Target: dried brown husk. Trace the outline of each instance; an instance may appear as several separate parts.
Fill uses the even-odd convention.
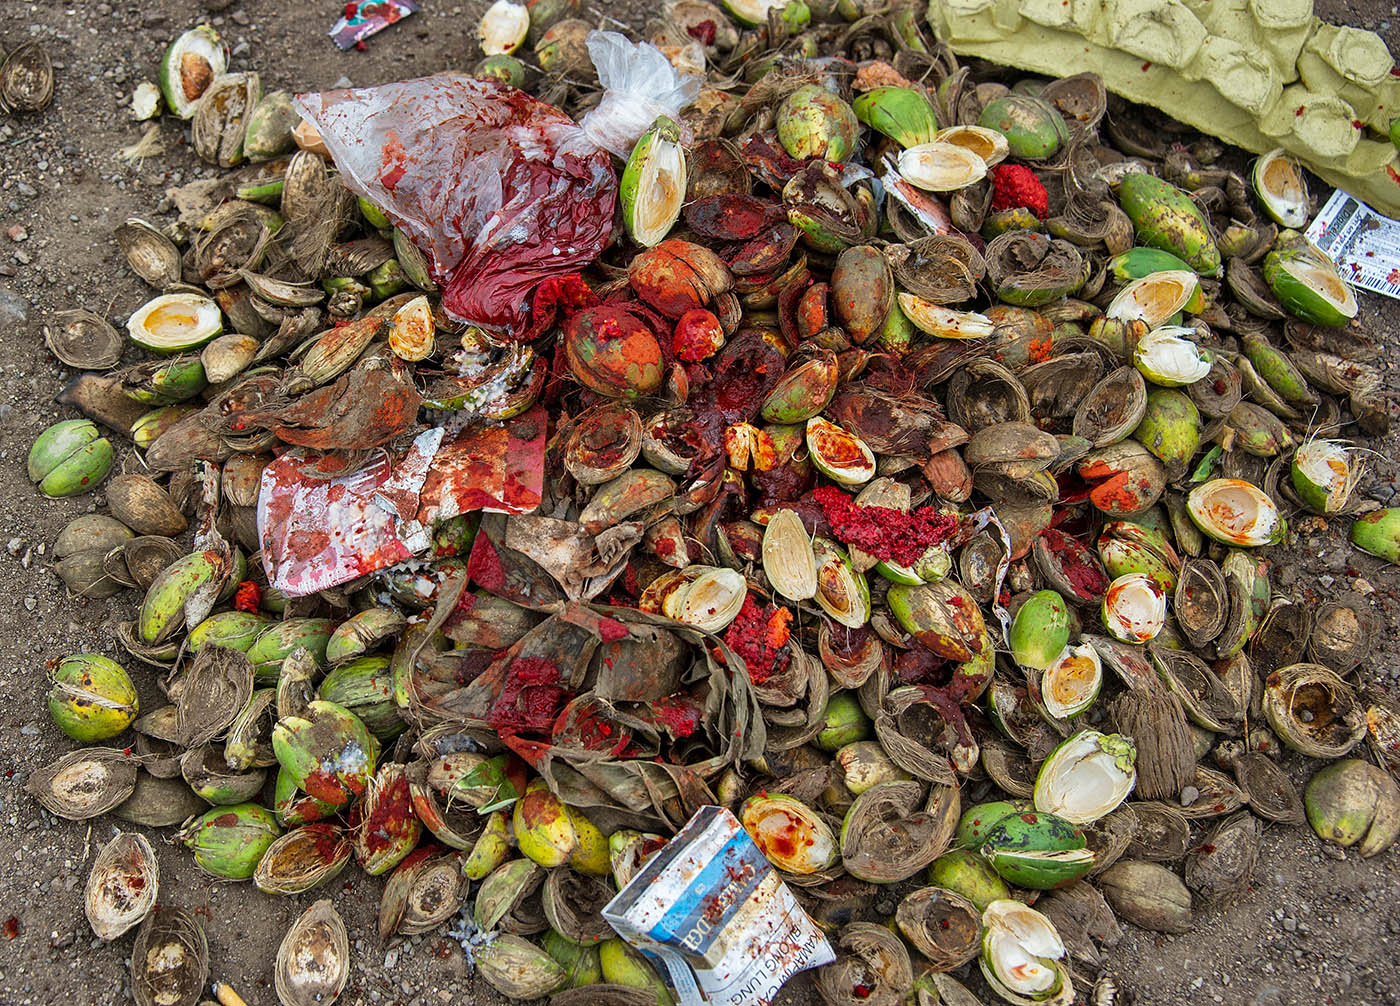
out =
[[[1097,882],[1107,901],[1118,915],[1143,928],[1155,931],[1176,934],[1188,932],[1193,922],[1190,892],[1175,873],[1154,863],[1134,860],[1123,860],[1098,878]]]
[[[977,285],[986,273],[986,261],[967,239],[957,235],[934,235],[903,244],[891,244],[886,247],[885,255],[901,288],[936,304],[956,304],[965,302],[975,296]]]
[[[181,278],[181,258],[179,250],[168,237],[149,222],[136,218],[129,218],[114,231],[114,238],[124,254],[132,270],[143,280],[156,289],[163,290],[179,282]]]
[[[71,820],[83,820],[97,816],[119,805],[130,796],[135,786],[139,760],[119,749],[100,747],[86,747],[64,755],[55,762],[32,771],[24,789],[53,814]]]
[[[243,160],[243,143],[247,117],[252,111],[261,93],[259,77],[256,72],[222,74],[214,80],[196,104],[192,121],[192,147],[202,160],[226,168],[234,166]]]
[[[1136,368],[1124,366],[1112,371],[1094,386],[1079,404],[1073,419],[1072,432],[1092,442],[1095,448],[1107,447],[1126,439],[1139,424],[1146,412],[1147,396],[1145,380]]]
[[[336,824],[320,821],[299,827],[280,836],[268,847],[259,861],[253,876],[256,887],[268,893],[286,895],[300,894],[313,889],[333,879],[344,869],[352,854],[352,842],[348,832]]]
[[[282,1006],[330,1006],[342,992],[350,974],[350,949],[345,923],[328,898],[314,902],[289,928],[280,945],[274,963],[274,986]]]
[[[868,627],[854,629],[836,624],[827,619],[821,619],[818,631],[818,653],[821,662],[838,688],[857,689],[885,662],[885,646],[877,634]]]
[[[933,966],[935,971],[949,971],[976,957],[980,947],[981,927],[981,914],[973,903],[961,895],[938,887],[925,887],[908,894],[896,908],[895,919],[900,931]]]
[[[1281,321],[1289,316],[1267,285],[1249,263],[1242,258],[1231,258],[1226,265],[1226,282],[1236,299],[1250,314],[1268,321]]]
[[[1283,770],[1264,753],[1247,752],[1238,755],[1230,762],[1237,784],[1246,795],[1251,810],[1261,817],[1280,824],[1299,825],[1305,821],[1305,808],[1296,788]]]
[[[1239,370],[1220,353],[1216,353],[1211,363],[1211,369],[1205,377],[1187,386],[1185,390],[1204,418],[1225,419],[1240,403],[1243,396],[1243,377]]]
[[[1143,689],[1130,689],[1115,699],[1111,707],[1111,716],[1118,732],[1133,738],[1137,749],[1137,794],[1146,799],[1165,799],[1175,796],[1193,777],[1195,765],[1194,751],[1184,709],[1178,697],[1159,685]]]
[[[1282,668],[1267,678],[1263,699],[1264,711],[1270,725],[1286,745],[1310,757],[1321,758],[1341,758],[1352,750],[1366,734],[1365,714],[1353,689],[1337,674],[1321,664],[1299,663]]]
[[[586,946],[596,944],[615,935],[612,929],[600,912],[617,893],[612,886],[601,878],[580,874],[565,865],[549,872],[541,892],[543,911],[553,929],[572,943]]]
[[[293,155],[287,167],[280,208],[286,223],[276,241],[307,276],[317,278],[323,275],[332,244],[344,224],[353,218],[355,200],[319,155],[303,150]]]
[[[913,970],[908,951],[900,938],[888,929],[872,923],[856,922],[843,927],[838,943],[839,952],[834,962],[824,966],[817,972],[814,985],[826,1006],[895,1006],[903,1002],[913,986]]]
[[[173,776],[161,777],[149,771],[150,762],[144,759],[143,770],[138,773],[135,786],[130,796],[113,810],[113,815],[122,820],[146,827],[160,828],[178,825],[193,815],[207,811],[208,804],[196,795],[178,775],[178,759],[171,759],[175,769]],[[142,738],[138,737],[137,750],[139,754]]]
[[[1102,873],[1122,857],[1133,840],[1137,830],[1137,818],[1131,807],[1122,805],[1106,816],[1084,827],[1087,847],[1095,853],[1093,866],[1087,875],[1091,877]]]
[[[1180,807],[1180,813],[1189,820],[1194,820],[1231,814],[1245,805],[1246,796],[1230,777],[1219,771],[1198,763],[1191,785],[1198,791],[1198,797],[1187,806]]]
[[[584,986],[566,989],[556,992],[549,998],[549,1006],[654,1006],[657,998],[655,992],[649,988],[641,989],[615,984],[591,984]]]
[[[1010,230],[996,237],[986,246],[987,280],[995,293],[1005,301],[1032,307],[1045,304],[1074,292],[1081,286],[1085,278],[1083,258],[1073,244],[1036,231]]]
[[[882,708],[875,718],[875,734],[892,759],[902,768],[919,778],[942,785],[955,785],[954,770],[968,772],[978,759],[977,745],[955,700],[914,686],[895,688],[885,697]],[[970,599],[965,604],[975,605]]]
[[[791,749],[812,741],[826,726],[825,713],[829,697],[830,678],[820,661],[795,647],[787,672],[798,676],[794,681],[793,693],[800,693],[799,701],[790,709],[763,707],[767,736],[767,749],[774,752]],[[759,686],[751,685],[753,695],[762,702],[763,698],[759,693]],[[800,679],[804,674],[805,686]]]
[[[847,871],[857,878],[877,883],[890,883],[909,878],[927,866],[948,848],[957,824],[960,806],[956,787],[935,784],[925,809],[918,809],[923,796],[923,785],[913,781],[879,783],[858,796],[847,814],[841,830],[841,857]]]
[[[1009,369],[994,361],[984,358],[971,360],[949,378],[947,389],[947,409],[949,418],[957,425],[970,432],[998,423],[1009,422],[1029,423],[1032,419],[1029,399],[1023,386]]]
[[[1281,601],[1276,602],[1255,631],[1248,645],[1249,658],[1256,672],[1266,677],[1277,669],[1303,660],[1311,632],[1312,618],[1307,606]]]
[[[147,476],[139,473],[125,473],[111,478],[105,487],[109,509],[114,517],[142,536],[160,536],[171,537],[180,534],[188,528],[188,521],[163,488]]]
[[[1159,862],[1173,862],[1181,859],[1187,852],[1190,836],[1190,823],[1179,807],[1159,801],[1144,801],[1125,804],[1133,810],[1137,824],[1133,839],[1125,853],[1129,858]]]
[[[1200,726],[1215,732],[1232,732],[1244,718],[1244,709],[1209,666],[1189,652],[1152,644],[1148,649],[1159,674],[1170,690],[1179,698],[1188,717]]]
[[[1208,903],[1216,903],[1241,893],[1248,887],[1258,855],[1263,826],[1249,811],[1242,811],[1223,821],[1206,836],[1205,840],[1188,854],[1185,861],[1184,876],[1187,886]]]
[[[1030,798],[1033,793],[1037,767],[1024,753],[999,740],[990,737],[980,743],[980,763],[985,772],[1001,789],[1015,797]]]
[[[252,694],[254,672],[252,664],[243,652],[222,647],[211,646],[202,648],[181,680],[177,702],[177,742],[187,747],[196,747],[207,743],[230,726],[247,704]]]
[[[84,903],[86,916],[94,934],[104,941],[113,940],[143,921],[155,906],[159,890],[159,866],[149,841],[139,833],[119,832],[95,857],[85,890]]]
[[[46,48],[37,41],[20,45],[0,61],[0,110],[17,113],[42,111],[52,100],[54,81],[53,65]]]
[[[1107,93],[1102,79],[1097,73],[1086,72],[1050,81],[1040,90],[1039,97],[1057,110],[1065,120],[1074,136],[1090,134],[1095,130],[1107,110]]]
[[[113,549],[104,560],[104,566],[109,574],[122,583],[143,590],[148,589],[159,573],[188,552],[172,538],[156,535],[144,535],[126,542],[120,549]],[[174,646],[178,644],[159,644],[155,649],[169,645]]]
[[[243,282],[241,270],[256,270],[262,267],[271,241],[271,211],[267,207],[234,199],[220,206],[204,220],[202,229],[195,237],[191,246],[192,263],[201,280],[212,290],[231,288]]]
[[[214,745],[202,745],[188,750],[180,757],[181,774],[187,784],[196,791],[213,788],[221,793],[218,804],[235,804],[253,800],[263,787],[267,773],[261,768],[245,771],[230,770],[221,747]]]
[[[1064,887],[1047,893],[1037,900],[1034,907],[1049,919],[1064,942],[1071,957],[1095,969],[1102,967],[1103,959],[1098,947],[1111,947],[1121,940],[1123,932],[1113,912],[1099,891],[1087,882],[1081,880]]]
[[[1104,362],[1097,352],[1065,352],[1020,371],[1018,376],[1027,393],[1033,415],[1042,420],[1064,420],[1073,416],[1082,400],[1104,375]]]
[[[173,906],[161,906],[147,917],[137,932],[131,955],[132,996],[139,1006],[194,1006],[204,992],[209,973],[207,940],[203,928],[192,912]]]
[[[414,872],[402,914],[396,930],[403,935],[416,935],[432,931],[457,912],[462,903],[464,883],[461,872],[461,853],[451,852],[444,855],[424,860]]]
[[[1355,669],[1369,654],[1374,645],[1378,633],[1379,621],[1374,611],[1359,598],[1348,596],[1338,601],[1326,602],[1317,611],[1307,649],[1310,659],[1344,675]]]
[[[563,464],[581,485],[601,484],[615,478],[633,466],[640,452],[642,443],[642,426],[640,418],[634,410],[619,402],[604,401],[580,414],[574,421],[564,444]]]
[[[125,343],[119,332],[102,317],[83,308],[54,313],[50,323],[44,326],[45,343],[50,352],[62,362],[73,368],[83,370],[107,370],[119,364]]]
[[[1206,557],[1185,560],[1179,573],[1173,600],[1173,610],[1178,627],[1191,646],[1199,648],[1204,647],[1219,635],[1228,621],[1230,606],[1228,589],[1223,573],[1215,562]]]

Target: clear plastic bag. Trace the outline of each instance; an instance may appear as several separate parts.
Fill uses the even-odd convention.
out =
[[[559,110],[509,86],[450,73],[374,87],[297,95],[294,106],[318,128],[347,186],[381,207],[427,257],[443,293],[443,306],[452,318],[515,336],[528,332],[528,294],[542,280],[582,268],[601,253],[611,233],[618,183],[608,152],[626,156],[636,139],[659,114],[675,116],[698,92],[699,81],[679,75],[654,46],[632,43],[616,33],[593,32],[587,42],[607,93],[580,125]]]

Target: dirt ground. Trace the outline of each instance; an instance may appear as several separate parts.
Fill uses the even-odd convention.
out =
[[[50,399],[71,375],[42,346],[42,323],[51,312],[81,305],[121,321],[151,293],[126,267],[110,234],[129,215],[169,220],[165,188],[206,174],[186,148],[186,133],[171,119],[160,127],[165,150],[133,168],[115,154],[142,134],[125,111],[133,85],[153,77],[163,49],[174,34],[210,18],[234,49],[231,69],[260,71],[265,89],[313,90],[347,82],[364,86],[473,64],[476,17],[486,4],[423,0],[424,11],[371,42],[367,52],[340,53],[324,35],[340,4],[161,0],[32,4],[0,0],[0,45],[43,39],[56,63],[54,104],[44,114],[0,119],[0,552],[0,900],[0,1002],[9,1005],[129,1003],[130,934],[105,947],[91,935],[80,904],[91,856],[113,834],[112,818],[77,824],[52,818],[21,790],[29,772],[71,748],[44,710],[44,662],[72,651],[119,653],[113,630],[134,608],[134,591],[107,602],[69,599],[51,568],[50,542],[67,519],[100,508],[101,496],[47,502],[29,485],[23,468],[28,446],[44,426],[65,414]],[[1275,1006],[1400,1003],[1400,914],[1395,851],[1368,861],[1327,853],[1308,829],[1273,829],[1266,835],[1253,888],[1236,902],[1200,911],[1195,932],[1167,938],[1130,927],[1108,969],[1138,1002]],[[354,965],[345,1004],[500,1003],[501,998],[470,974],[457,944],[434,934],[384,949],[371,945],[381,883],[352,870],[329,890],[286,900],[198,875],[189,855],[152,834],[160,856],[162,899],[197,911],[209,935],[212,978],[232,983],[251,1006],[272,1006],[271,962],[286,926],[316,897],[331,896],[350,927]],[[1358,673],[1361,681],[1400,691],[1397,572],[1346,546],[1345,522],[1299,521],[1297,539],[1274,551],[1276,591],[1308,603],[1359,590],[1378,608],[1386,626],[1383,643]],[[1380,31],[1400,53],[1400,17],[1387,2],[1319,2],[1323,17]],[[1397,435],[1382,442],[1364,492],[1387,504],[1395,494]],[[1400,351],[1400,305],[1363,294],[1363,321]],[[783,993],[785,1003],[814,1001],[804,978]],[[647,6],[632,0],[608,12],[622,19]],[[157,696],[149,674],[136,674],[144,701]],[[1307,767],[1297,758],[1288,763],[1301,785]]]

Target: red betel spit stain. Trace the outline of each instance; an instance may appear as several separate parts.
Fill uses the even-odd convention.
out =
[[[490,591],[502,590],[506,584],[506,573],[494,545],[486,535],[478,535],[474,542],[468,564],[468,574],[472,581]]]
[[[252,581],[241,581],[237,588],[234,603],[234,608],[239,611],[250,613],[255,613],[259,610],[262,592],[258,584]]]
[[[850,496],[832,487],[822,487],[813,491],[812,496],[821,507],[837,538],[845,543],[854,545],[877,558],[907,566],[917,561],[929,547],[946,541],[958,528],[958,519],[955,515],[941,513],[933,507],[921,507],[909,514],[892,508],[856,505]]]
[[[760,608],[750,595],[746,598],[739,614],[727,629],[724,637],[727,645],[745,661],[751,681],[761,684],[774,674],[786,669],[791,656],[786,647],[787,637],[783,636],[783,646],[775,647],[768,645],[770,639],[777,638],[772,627],[775,620],[780,620],[784,628],[791,614],[786,611],[786,619],[780,612],[786,610],[771,606]]]
[[[687,30],[687,34],[699,41],[706,46],[713,45],[716,37],[717,29],[715,24],[712,20],[707,20],[690,26]]]
[[[625,625],[616,619],[604,617],[600,620],[599,627],[600,635],[604,643],[611,643],[619,641],[627,637],[628,631]]]
[[[523,732],[548,733],[569,693],[560,682],[560,674],[556,664],[541,657],[520,657],[513,662],[508,671],[500,694],[486,715],[487,725],[503,734],[514,734]]]
[[[688,695],[678,694],[657,699],[652,705],[656,721],[668,729],[677,739],[692,736],[699,728],[702,717],[702,710]]]

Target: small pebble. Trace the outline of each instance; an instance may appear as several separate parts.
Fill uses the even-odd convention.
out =
[[[1181,790],[1180,799],[1181,806],[1189,806],[1195,802],[1200,796],[1199,788],[1188,785]]]

